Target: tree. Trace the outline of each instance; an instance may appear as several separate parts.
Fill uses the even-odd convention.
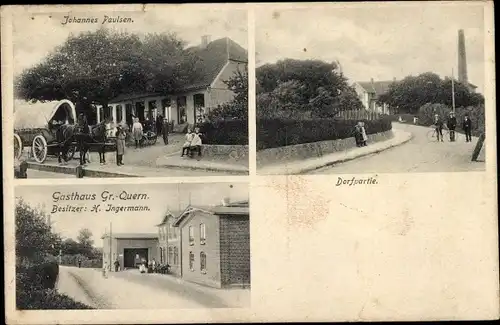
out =
[[[362,104],[352,87],[348,83],[346,78],[339,72],[337,63],[329,63],[318,60],[298,60],[286,59],[273,64],[269,64],[259,67],[256,72],[257,98],[257,113],[259,117],[278,117],[301,118],[313,117],[320,118],[329,118],[334,116],[341,110],[362,109]]]
[[[49,256],[54,256],[58,254],[60,240],[59,236],[51,232],[50,226],[47,222],[47,216],[42,210],[34,209],[21,200],[16,203],[15,221],[16,227],[16,257],[21,264],[34,264],[42,262]]]
[[[70,35],[68,39],[45,58],[42,62],[30,69],[25,70],[16,80],[16,90],[19,97],[28,100],[58,100],[66,98],[88,109],[92,103],[106,106],[112,98],[122,93],[155,91],[170,92],[184,82],[188,78],[196,78],[190,74],[190,68],[196,58],[188,53],[183,49],[184,43],[173,34],[147,34],[143,40],[136,34],[112,32],[107,29],[103,28],[93,32],[88,32],[77,35]]]
[[[94,242],[92,238],[92,233],[88,228],[84,228],[79,231],[79,233],[77,237],[77,241],[80,247],[81,251],[82,254],[88,257],[92,256]]]
[[[452,107],[452,81],[448,78],[442,79],[436,74],[428,72],[415,76],[409,76],[398,82],[391,84],[387,92],[379,97],[378,102],[387,104],[399,113],[403,113],[416,114],[420,107],[428,103],[441,104]],[[484,103],[484,97],[480,94],[471,93],[467,86],[454,80],[455,107],[470,106],[475,106]]]
[[[234,96],[232,100],[211,110],[208,115],[208,118],[212,120],[229,119],[248,120],[248,73],[246,67],[244,71],[238,69],[233,76],[224,82],[227,86],[234,94]]]

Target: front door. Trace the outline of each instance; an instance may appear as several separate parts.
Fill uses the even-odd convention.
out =
[[[136,102],[135,107],[136,105],[136,117],[138,117],[140,122],[142,123],[145,119],[145,106],[144,102]]]
[[[186,122],[187,122],[186,107],[186,96],[181,96],[177,98],[177,110],[178,124],[182,124]]]

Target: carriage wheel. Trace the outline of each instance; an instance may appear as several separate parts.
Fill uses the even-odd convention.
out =
[[[40,163],[42,163],[46,160],[48,148],[47,149],[47,144],[46,140],[43,135],[36,135],[33,141],[32,148],[32,150],[33,156],[36,161]]]
[[[152,145],[156,144],[157,140],[157,136],[154,136],[152,140]]]
[[[23,149],[23,145],[21,139],[18,134],[14,134],[14,157],[15,159],[19,159],[21,157]]]

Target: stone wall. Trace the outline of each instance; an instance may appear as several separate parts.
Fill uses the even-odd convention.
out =
[[[226,159],[229,158],[236,161],[248,161],[249,150],[247,145],[207,145],[203,144],[202,147],[202,155],[205,157],[212,157],[216,158],[218,157]]]
[[[300,160],[317,157],[345,150],[356,147],[356,143],[354,137],[342,139],[301,144],[268,149],[261,150],[257,152],[257,166],[283,161]],[[368,144],[381,141],[388,140],[394,136],[392,130],[368,135]]]

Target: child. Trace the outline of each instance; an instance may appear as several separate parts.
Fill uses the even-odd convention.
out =
[[[362,142],[362,146],[367,146],[367,140],[368,140],[366,132],[364,125],[364,122],[361,122],[361,128]]]
[[[361,147],[363,142],[362,137],[361,122],[358,122],[355,126],[354,131],[354,135],[357,147]]]
[[[189,155],[189,150],[191,146],[191,143],[193,139],[194,135],[191,130],[189,128],[186,134],[186,141],[183,145],[181,157],[182,157],[186,154],[187,155]]]
[[[120,125],[117,126],[116,137],[116,162],[118,166],[124,165],[123,162],[123,157],[125,149],[125,142],[126,136],[125,132]]]
[[[135,142],[135,148],[137,148],[140,146],[143,135],[143,127],[138,118],[134,118],[134,122],[132,127],[132,131]]]
[[[196,151],[198,152],[198,157],[201,157],[201,145],[202,147],[201,133],[199,132],[199,128],[197,127],[194,132],[193,137],[190,148],[190,152],[193,153]]]

